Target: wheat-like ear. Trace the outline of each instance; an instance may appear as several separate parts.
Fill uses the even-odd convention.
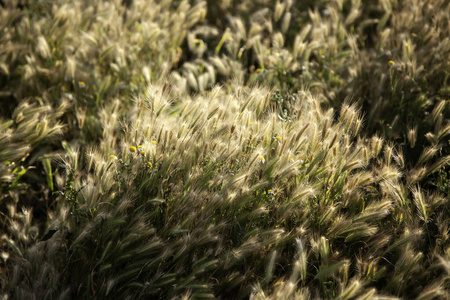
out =
[[[379,153],[380,153],[383,148],[383,146],[384,140],[381,138],[377,136],[373,136],[371,140],[371,144],[372,154],[373,157],[377,157]]]
[[[383,200],[385,201],[375,202],[370,204],[358,215],[351,221],[356,222],[372,222],[376,221],[385,217],[390,213],[390,209],[392,205],[391,201],[387,200]]]
[[[445,108],[446,104],[446,101],[445,100],[441,100],[440,102],[436,104],[436,105],[431,113],[431,116],[434,123],[438,123],[438,119],[442,112]]]
[[[404,156],[401,149],[400,148],[396,150],[394,155],[394,159],[397,164],[400,168],[404,168],[405,166],[405,161]]]
[[[389,166],[389,164],[387,164],[383,166],[381,170],[379,170],[377,178],[378,181],[387,180],[392,181],[394,182],[398,180],[402,177],[402,173],[397,167],[393,166]]]
[[[293,265],[293,268],[292,273],[290,279],[291,282],[297,282],[297,280],[301,280],[303,286],[305,282],[307,274],[307,249],[306,249],[304,244],[301,239],[296,239],[297,253],[296,259]]]
[[[361,281],[357,280],[353,280],[353,281],[349,283],[336,299],[351,299],[357,295],[358,295],[360,291],[363,287],[363,283]]]
[[[416,143],[417,137],[417,127],[412,128],[408,129],[407,136],[411,148],[414,148]]]
[[[429,219],[428,210],[429,212],[429,204],[425,202],[425,199],[423,194],[420,189],[421,188],[415,187],[411,189],[413,190],[412,191],[414,203],[418,212],[418,216],[422,219],[421,220],[427,223]]]
[[[391,165],[391,161],[394,155],[394,146],[391,144],[386,144],[384,148],[384,158],[386,166],[386,167],[390,167]]]
[[[427,171],[426,175],[432,174],[433,173],[437,171],[443,167],[449,165],[450,163],[450,155],[442,157],[435,163],[428,168]]]
[[[423,150],[416,164],[416,168],[417,167],[421,166],[428,161],[437,153],[438,149],[436,146],[429,146]]]

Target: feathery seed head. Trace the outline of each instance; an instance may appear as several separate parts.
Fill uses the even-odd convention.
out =
[[[411,148],[414,148],[416,143],[417,137],[417,127],[416,127],[408,129],[407,136]]]
[[[39,36],[37,40],[37,50],[39,54],[40,54],[42,58],[47,59],[51,58],[52,54],[51,53],[50,48],[44,36]]]
[[[433,122],[437,123],[436,122],[444,109],[445,109],[446,103],[446,101],[444,100],[442,100],[438,103],[437,103],[432,112],[431,115]]]

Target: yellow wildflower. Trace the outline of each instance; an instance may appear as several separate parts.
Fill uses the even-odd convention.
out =
[[[264,156],[260,155],[259,158],[262,164],[266,163],[265,162],[265,160]]]
[[[281,141],[282,137],[280,136],[276,136],[275,138],[276,140]]]
[[[152,168],[152,164],[153,163],[149,162],[147,163],[148,167]]]
[[[136,147],[132,146],[130,148],[129,146],[129,151],[132,153],[136,152]]]
[[[241,58],[243,53],[245,49],[245,47],[242,47],[239,49],[238,56],[237,56],[239,60]]]
[[[364,189],[369,192],[372,191],[376,190],[375,189],[373,186],[369,185],[367,185],[367,187],[366,185]]]
[[[389,63],[389,65],[394,65],[394,61],[391,60],[387,63]]]
[[[118,158],[114,155],[110,155],[109,159],[110,158],[112,160],[117,160]]]
[[[139,152],[140,155],[144,157],[145,157],[146,153],[146,152],[142,150],[142,151]]]
[[[158,141],[153,140],[150,142],[155,145],[159,144],[156,142]]]

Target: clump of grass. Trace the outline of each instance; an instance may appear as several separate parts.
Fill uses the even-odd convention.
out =
[[[37,99],[29,99],[19,104],[12,114],[12,119],[0,119],[0,162],[0,166],[1,220],[0,227],[3,233],[1,239],[0,245],[2,261],[0,268],[2,288],[6,282],[5,274],[8,270],[4,267],[30,249],[34,249],[34,244],[39,237],[40,231],[45,225],[46,212],[53,204],[48,195],[58,187],[55,183],[54,173],[58,172],[50,164],[51,159],[55,157],[55,144],[59,143],[64,130],[64,125],[60,123],[59,119],[69,107],[68,102],[62,101],[56,110],[48,105],[40,105]],[[38,223],[33,219],[33,215],[39,216]],[[13,284],[19,279],[15,277],[10,279]],[[49,272],[49,270],[36,270],[32,272]],[[42,166],[42,169],[36,169],[36,166]],[[32,266],[36,266],[33,261]]]
[[[449,215],[445,173],[449,153],[444,146],[449,129],[447,95],[445,24],[449,21],[445,1],[416,1],[410,6],[381,2],[364,7],[360,1],[243,1],[237,6],[231,2],[177,1],[148,2],[136,1],[88,3],[80,0],[49,5],[48,1],[1,4],[0,39],[5,48],[0,53],[0,97],[10,104],[0,108],[0,180],[2,216],[0,248],[2,297],[29,298],[241,298],[436,298],[448,295],[449,255]]]
[[[446,116],[440,119],[436,116],[441,112],[448,116],[448,108],[444,108],[448,87],[448,42],[445,38],[448,34],[448,3],[441,1],[430,3],[426,1],[417,1],[407,6],[382,2],[365,6],[359,1],[344,3],[337,1],[296,2],[288,1],[266,2],[245,1],[235,8],[229,1],[220,5],[209,3],[208,7],[211,12],[207,17],[214,26],[212,31],[204,28],[193,33],[196,39],[203,42],[187,49],[196,58],[180,65],[180,70],[174,70],[173,75],[180,83],[180,87],[196,91],[201,91],[212,87],[215,82],[227,82],[228,78],[233,77],[249,84],[261,82],[275,86],[285,94],[305,87],[318,96],[325,98],[327,103],[337,109],[349,98],[356,99],[366,114],[366,132],[380,134],[401,144],[408,137],[413,148],[405,158],[406,163],[415,164],[422,149],[414,147],[418,139],[422,145],[428,140],[436,145],[448,131],[442,130],[449,125]],[[224,22],[218,15],[228,15]],[[200,55],[196,55],[199,47],[203,49]]]
[[[65,159],[69,176],[64,192],[57,197],[58,213],[50,220],[47,228],[59,228],[55,235],[37,245],[51,244],[60,249],[57,256],[66,262],[64,267],[58,266],[56,259],[49,256],[33,262],[34,266],[49,265],[56,269],[64,290],[73,297],[176,297],[189,293],[193,297],[241,297],[272,295],[276,298],[280,295],[348,298],[376,294],[374,288],[398,297],[412,297],[428,289],[443,293],[443,286],[427,285],[425,278],[440,278],[432,270],[440,252],[433,252],[434,241],[429,216],[445,205],[444,198],[436,197],[427,204],[418,188],[410,192],[400,180],[402,176],[390,145],[371,151],[372,140],[365,144],[353,126],[362,120],[355,106],[344,106],[336,122],[333,110],[323,110],[318,99],[303,90],[294,96],[290,121],[277,117],[280,109],[271,91],[260,87],[219,88],[193,97],[185,95],[183,102],[174,103],[172,92],[163,85],[154,84],[145,92],[136,96],[135,107],[129,111],[122,138],[105,127],[103,141],[113,147],[101,147],[88,152],[87,165],[74,167],[71,162],[80,160],[77,151]],[[4,286],[15,286],[14,295],[25,295],[31,292],[29,279],[22,279],[23,269],[10,269],[11,278],[19,279]],[[31,262],[34,252],[21,253],[21,260]],[[41,295],[58,295],[56,287],[43,291]],[[435,258],[426,261],[425,251]],[[419,286],[415,279],[419,277],[424,279]],[[428,204],[432,209],[423,216]],[[404,198],[414,196],[414,203]]]

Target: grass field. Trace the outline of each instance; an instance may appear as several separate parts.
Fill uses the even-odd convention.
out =
[[[450,292],[450,79],[450,4],[447,0],[377,1],[346,0],[232,0],[212,1],[190,0],[2,1],[0,7],[0,294],[2,299],[437,299],[447,299]]]

